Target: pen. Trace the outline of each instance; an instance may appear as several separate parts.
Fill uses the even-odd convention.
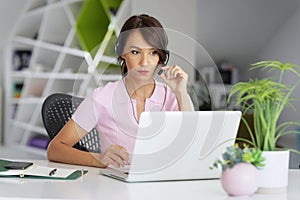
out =
[[[50,176],[54,175],[57,170],[56,168],[54,169],[49,172],[49,176]]]

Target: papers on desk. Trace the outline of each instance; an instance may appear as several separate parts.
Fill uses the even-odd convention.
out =
[[[9,171],[0,172],[0,175],[4,176],[5,175],[18,175],[23,176],[21,175],[39,176],[47,176],[64,178],[68,177],[70,175],[76,171],[77,170],[69,169],[61,169],[63,168],[57,169],[56,167],[55,173],[49,173],[52,172],[54,169],[54,168],[45,167],[34,164],[34,165],[31,166],[24,170],[7,170]]]
[[[23,170],[8,170],[3,167],[7,164],[7,163],[12,161],[5,160],[1,160],[0,158],[0,177],[14,177],[18,176],[22,178],[42,178],[57,179],[61,179],[72,180],[84,175],[84,174],[88,172],[86,170],[70,169],[60,168],[46,167],[35,164]]]

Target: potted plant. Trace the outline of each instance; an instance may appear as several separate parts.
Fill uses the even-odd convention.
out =
[[[221,184],[223,188],[229,195],[235,196],[246,195],[250,195],[257,191],[258,185],[258,168],[262,167],[264,159],[262,156],[262,151],[254,148],[250,148],[244,144],[244,148],[240,148],[237,144],[233,146],[226,147],[226,151],[222,155],[222,159],[217,159],[213,164],[211,169],[216,168],[222,168],[221,180]]]
[[[251,139],[248,142],[256,148],[263,151],[263,155],[266,159],[264,170],[260,170],[260,179],[259,183],[260,191],[263,192],[281,191],[287,189],[288,179],[289,150],[278,148],[277,143],[278,139],[286,134],[297,133],[297,131],[289,130],[288,126],[295,125],[299,126],[299,122],[290,122],[290,121],[279,124],[278,120],[285,108],[289,107],[293,108],[291,95],[297,85],[292,86],[284,84],[283,81],[284,74],[288,71],[300,77],[300,75],[297,71],[300,67],[297,65],[290,63],[282,63],[278,61],[269,60],[271,61],[263,61],[252,64],[252,69],[256,69],[261,68],[263,71],[269,69],[268,73],[279,71],[279,76],[268,77],[261,79],[252,79],[247,82],[239,82],[234,85],[229,93],[228,102],[234,100],[236,104],[241,106],[243,114],[242,120],[247,128]],[[249,125],[244,116],[248,113],[253,113],[253,130]],[[278,178],[278,182],[274,181]],[[241,138],[240,140],[247,141]]]

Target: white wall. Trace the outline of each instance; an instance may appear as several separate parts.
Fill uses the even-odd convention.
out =
[[[241,73],[240,80],[243,81],[248,80],[249,67],[251,63],[256,62],[256,55],[268,41],[270,37],[274,35],[281,26],[297,9],[300,2],[299,0],[290,0],[286,1],[278,0],[252,0],[248,1],[234,0],[197,0],[197,39],[211,55],[214,58],[215,62],[226,59],[237,67]],[[200,65],[206,65],[200,57],[196,62]]]
[[[4,55],[6,46],[6,43],[9,38],[11,32],[16,22],[20,16],[21,11],[23,10],[24,6],[27,2],[27,0],[1,0],[0,3],[0,22],[1,26],[0,33],[0,87],[2,87],[2,101],[3,99],[3,95],[5,95],[5,92],[3,86],[4,73],[5,59]],[[0,120],[4,110],[2,107],[3,105],[0,99]],[[2,132],[1,121],[0,122],[0,145],[2,141],[2,135],[1,137]]]
[[[261,52],[259,56],[260,60],[278,60],[284,62],[291,62],[300,65],[300,12],[300,8],[298,8],[297,12],[292,15],[290,19],[286,22],[276,34],[268,43],[265,47]],[[288,109],[284,111],[280,119],[280,123],[287,121],[300,121],[300,101],[299,97],[300,89],[300,84],[296,89],[293,94],[294,99],[295,98],[299,100],[294,103],[296,110]],[[286,145],[289,147],[296,147],[298,146],[296,135],[288,135],[280,140],[281,143]],[[300,78],[290,74],[284,78],[284,82],[290,85],[295,85]],[[290,167],[294,168],[298,168],[300,161],[300,157],[293,154],[291,155],[295,158],[290,162]],[[259,77],[263,77],[266,75],[261,73],[257,73],[256,76]],[[291,128],[295,130],[295,127]],[[298,147],[300,150],[300,145]]]
[[[21,12],[27,2],[27,0],[1,0],[0,3],[0,25],[1,23],[0,39],[0,86],[3,80],[4,62],[5,59],[3,53],[4,55],[4,51],[6,44],[6,43],[15,24],[20,15]]]
[[[300,32],[300,8],[298,8],[297,12],[292,16],[290,18],[281,28],[277,33],[268,43],[261,52],[259,57],[265,59],[275,59],[275,58],[283,61],[284,62],[292,62],[300,64],[300,58],[299,54],[300,50],[300,38],[299,40]]]
[[[300,7],[298,10],[281,28],[277,33],[269,42],[261,52],[259,56],[260,60],[278,60],[284,62],[291,62],[300,65],[300,37],[299,39],[300,33]],[[284,113],[283,116],[284,120],[300,120],[300,116],[299,112],[298,112],[294,112],[290,110]],[[294,85],[298,80],[299,82],[299,77],[293,76],[289,74],[284,80],[286,83]],[[299,98],[300,86],[299,86],[294,93],[294,96]],[[300,101],[295,103],[296,109],[299,111],[300,109]],[[257,76],[263,76],[263,73],[258,73]]]

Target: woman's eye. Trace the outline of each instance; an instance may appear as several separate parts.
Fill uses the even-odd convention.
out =
[[[131,53],[135,55],[139,53],[138,51],[134,50],[132,50]]]
[[[149,54],[153,55],[157,55],[159,53],[157,51],[153,51]]]

